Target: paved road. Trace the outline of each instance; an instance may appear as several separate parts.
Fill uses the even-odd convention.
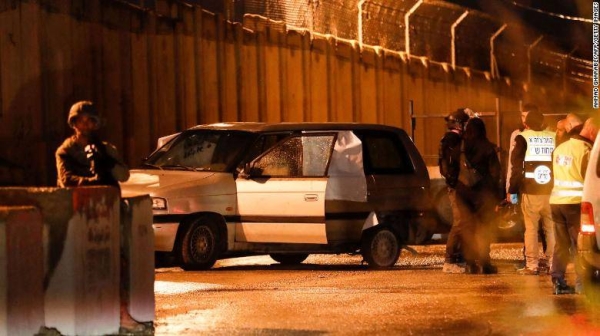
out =
[[[515,265],[521,254],[521,244],[495,244],[492,250],[492,256],[500,271],[497,275],[443,274],[441,270],[444,245],[416,246],[416,256],[404,250],[396,266],[392,270],[374,271],[360,265],[361,258],[357,256],[310,256],[303,264],[296,267],[285,267],[275,263],[268,256],[222,260],[210,271],[185,272],[176,267],[157,269],[155,291],[157,308],[156,335],[315,335],[319,334],[468,335],[600,335],[600,307],[587,301],[584,296],[574,295],[553,296],[549,276],[522,276],[515,274]],[[574,274],[570,267],[568,276],[572,280]]]

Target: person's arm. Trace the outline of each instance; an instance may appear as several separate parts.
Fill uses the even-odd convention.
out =
[[[495,192],[503,194],[502,182],[501,180],[502,172],[502,168],[497,154],[494,146],[494,148],[489,155],[488,163],[489,171],[491,177],[495,184],[493,185]]]
[[[117,181],[121,182],[128,181],[130,174],[129,169],[120,157],[118,152],[115,146],[109,143],[105,143],[105,146],[107,155],[113,159],[113,166],[111,170],[112,175]]]
[[[74,187],[84,185],[89,185],[94,184],[98,180],[97,176],[88,177],[75,174],[74,165],[68,155],[64,150],[59,149],[55,155],[57,171],[57,183],[59,187]]]
[[[590,157],[590,150],[587,150],[584,154],[582,158],[582,162],[581,171],[580,169],[581,176],[585,178]]]
[[[511,154],[511,175],[509,183],[508,194],[518,194],[521,188],[522,183],[524,178],[524,172],[523,165],[527,148],[526,140],[523,136],[519,135],[515,139],[515,146]]]
[[[441,141],[440,148],[440,173],[445,177],[447,185],[455,189],[458,180],[459,166],[460,144],[461,140],[460,135],[448,132]]]
[[[510,184],[510,180],[512,173],[512,166],[511,161],[512,157],[511,155],[513,150],[515,146],[515,142],[516,136],[520,133],[519,129],[512,131],[509,142],[508,160],[507,163],[507,168],[506,173],[507,171],[506,182],[505,180],[506,185],[505,187],[507,194]]]

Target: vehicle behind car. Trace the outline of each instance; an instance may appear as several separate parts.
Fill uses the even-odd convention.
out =
[[[577,242],[578,254],[578,262],[579,270],[583,273],[584,291],[587,296],[594,301],[600,302],[600,191],[600,137],[597,137],[591,153],[585,177],[581,209],[581,224]]]
[[[351,123],[288,123],[274,124],[252,123],[229,123],[196,126],[172,137],[145,160],[143,169],[132,170],[130,180],[121,185],[123,195],[150,194],[153,200],[155,251],[170,253],[177,257],[184,269],[206,269],[212,267],[216,260],[231,257],[261,254],[268,254],[276,261],[286,264],[302,263],[310,254],[335,253],[361,253],[371,267],[389,267],[395,264],[404,245],[423,243],[430,238],[438,222],[432,208],[429,177],[425,164],[413,143],[404,130],[388,126]]]

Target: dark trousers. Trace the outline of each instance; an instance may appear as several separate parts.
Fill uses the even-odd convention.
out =
[[[445,258],[445,262],[452,263],[456,263],[464,260],[469,264],[474,264],[477,260],[480,265],[486,265],[490,263],[490,245],[492,240],[493,232],[491,225],[493,221],[494,208],[496,201],[492,194],[484,191],[473,193],[471,196],[475,198],[477,202],[470,201],[457,193],[455,189],[449,188],[448,193],[453,215],[453,225],[448,236]]]
[[[577,250],[577,238],[580,228],[581,204],[551,204],[552,218],[555,224],[555,239],[556,241],[553,256],[553,260],[551,268],[551,275],[553,280],[565,280],[565,273],[568,263],[572,261]],[[577,274],[576,284],[581,285],[581,275]]]
[[[475,238],[475,234],[477,227],[477,220],[472,210],[462,197],[457,194],[455,189],[449,187],[448,194],[453,216],[453,224],[447,239],[445,258],[445,262],[450,263],[456,263],[464,260],[469,263],[473,263],[477,258],[477,243]]]

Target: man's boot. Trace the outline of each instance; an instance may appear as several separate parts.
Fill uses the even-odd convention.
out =
[[[572,287],[567,285],[567,283],[562,279],[553,279],[554,289],[554,294],[556,295],[569,294],[574,294],[576,290]]]

